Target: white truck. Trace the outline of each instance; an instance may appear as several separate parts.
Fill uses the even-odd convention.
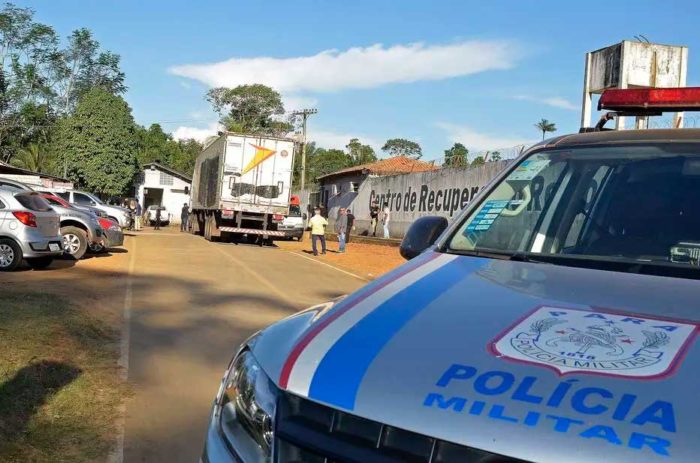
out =
[[[230,133],[223,133],[206,147],[196,160],[192,184],[190,224],[192,233],[203,235],[208,240],[237,240],[244,237],[259,244],[286,237],[287,232],[278,230],[278,226],[289,213],[295,143],[292,139]]]

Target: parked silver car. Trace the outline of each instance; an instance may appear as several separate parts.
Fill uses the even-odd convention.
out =
[[[128,228],[132,220],[132,214],[128,209],[116,206],[107,205],[94,195],[90,193],[82,191],[50,188],[42,189],[42,190],[56,195],[77,206],[87,206],[95,208],[104,212],[107,217],[117,222],[121,227]]]
[[[66,255],[76,260],[81,259],[89,249],[98,246],[102,246],[104,239],[104,235],[103,230],[98,221],[98,217],[92,213],[83,211],[64,201],[52,194],[42,193],[41,195],[60,216],[60,229],[63,240],[63,247]]]
[[[38,193],[29,191],[14,191],[0,187],[0,271],[9,271],[15,269],[23,260],[31,267],[37,269],[45,268],[50,265],[53,259],[63,254],[62,240],[59,228],[59,217]]]

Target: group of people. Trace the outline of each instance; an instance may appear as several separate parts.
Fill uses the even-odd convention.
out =
[[[321,208],[314,208],[314,214],[309,221],[309,226],[311,230],[312,242],[312,251],[315,256],[319,255],[317,243],[320,241],[321,245],[321,255],[326,254],[326,243],[325,234],[328,223],[327,219],[321,214]],[[355,218],[351,211],[345,208],[340,208],[338,217],[335,223],[335,232],[337,233],[339,244],[337,253],[344,253],[346,250],[346,245],[350,239],[350,231],[353,230]]]
[[[121,206],[130,210],[132,214],[133,219],[129,227],[130,231],[142,231],[143,210],[141,205],[138,200],[133,198],[131,199],[124,199]],[[187,231],[189,218],[189,207],[187,203],[184,203],[181,210],[181,222],[180,231],[183,232]],[[158,207],[156,210],[154,220],[154,230],[160,230],[162,219],[162,208]]]
[[[312,243],[312,252],[316,257],[319,253],[317,242],[320,242],[322,255],[326,254],[326,242],[325,235],[328,222],[326,218],[322,215],[320,206],[314,209],[314,214],[309,221],[309,227],[311,231]],[[335,231],[338,237],[338,253],[345,253],[346,249],[346,245],[350,240],[350,233],[354,228],[355,217],[350,210],[341,207],[335,222]],[[370,208],[370,217],[371,221],[370,228],[373,237],[376,237],[377,226],[381,222],[383,229],[383,237],[386,239],[390,238],[389,226],[390,220],[390,210],[388,204],[384,204],[383,208],[380,210],[379,206],[375,201]]]
[[[389,207],[387,203],[384,204],[381,210],[380,209],[378,203],[374,202],[370,209],[370,215],[371,223],[370,227],[372,231],[372,236],[376,237],[377,226],[380,221],[383,228],[383,238],[388,239],[390,238],[389,226],[390,218],[390,211]]]

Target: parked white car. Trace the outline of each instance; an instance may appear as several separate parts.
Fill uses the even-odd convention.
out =
[[[161,225],[166,225],[170,223],[171,218],[171,214],[167,211],[165,207],[156,205],[150,205],[146,210],[147,219],[150,225],[154,225],[156,221],[156,214],[158,209],[160,209],[160,221]]]

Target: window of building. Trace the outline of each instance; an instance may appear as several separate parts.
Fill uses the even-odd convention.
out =
[[[359,183],[357,182],[351,182],[350,185],[350,191],[353,192],[357,193],[359,190]]]
[[[137,183],[140,184],[144,184],[145,182],[145,174],[144,172],[140,172],[137,176]]]
[[[170,175],[166,173],[162,172],[160,172],[160,185],[173,185],[173,177]]]

